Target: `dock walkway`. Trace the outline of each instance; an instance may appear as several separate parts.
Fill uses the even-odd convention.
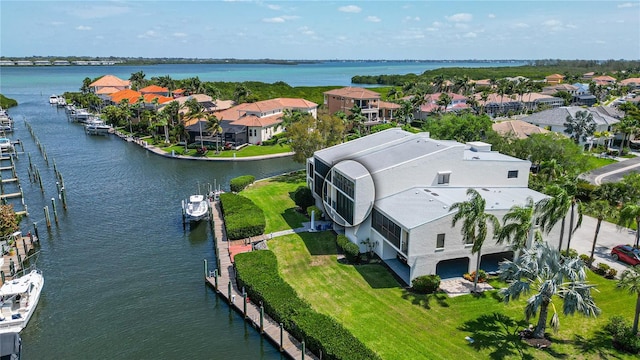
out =
[[[13,246],[11,247],[12,251],[1,256],[3,260],[0,269],[4,274],[5,281],[13,279],[14,276],[23,270],[21,260],[24,261],[31,253],[35,248],[37,241],[35,237],[32,238],[28,236],[21,236],[23,237],[17,238]],[[14,265],[14,274],[11,273],[10,265],[12,261]]]
[[[235,269],[231,260],[229,249],[230,243],[227,239],[224,230],[223,221],[221,216],[220,205],[218,201],[211,203],[212,221],[217,251],[219,273],[217,279],[217,283],[212,271],[205,275],[205,280],[233,309],[245,317],[245,319],[261,333],[260,324],[260,316],[261,310],[259,306],[251,302],[248,297],[245,302],[241,289],[239,289],[235,278]],[[319,359],[307,349],[303,354],[303,344],[292,336],[277,323],[266,314],[263,315],[263,335],[274,344],[279,347],[280,351],[287,355],[290,359]]]

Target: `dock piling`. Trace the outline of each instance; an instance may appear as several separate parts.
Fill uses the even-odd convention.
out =
[[[260,333],[263,334],[264,334],[264,308],[261,300],[260,305]]]
[[[44,209],[44,214],[47,227],[47,228],[51,228],[51,223],[49,211],[48,206],[45,206]]]
[[[204,259],[204,274],[205,280],[208,275],[208,268],[207,259]]]
[[[58,225],[58,217],[55,202],[55,198],[51,198],[52,206],[52,208],[56,225]]]
[[[282,352],[284,351],[283,342],[283,323],[279,323],[280,331],[280,349],[279,347],[280,352]]]

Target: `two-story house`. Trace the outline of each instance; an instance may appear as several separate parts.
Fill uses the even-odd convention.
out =
[[[476,189],[486,200],[486,211],[501,219],[514,205],[524,205],[530,197],[535,203],[546,196],[527,188],[530,162],[491,151],[491,145],[479,142],[464,144],[453,141],[431,139],[428,133],[411,134],[396,127],[316,152],[307,162],[307,183],[316,200],[316,205],[325,211],[325,216],[333,220],[333,229],[344,234],[363,251],[374,251],[401,278],[408,284],[419,275],[438,274],[442,277],[459,276],[474,269],[477,254],[471,254],[471,244],[462,243],[461,223],[452,228],[452,218],[455,212],[450,209],[454,203],[468,200],[466,193],[469,188]],[[495,270],[499,261],[514,256],[509,245],[497,245],[489,233],[482,250],[481,267],[488,270]]]

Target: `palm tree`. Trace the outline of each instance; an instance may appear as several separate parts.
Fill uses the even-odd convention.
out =
[[[626,270],[622,273],[617,285],[619,288],[623,288],[629,291],[629,293],[637,295],[636,305],[633,325],[632,330],[633,334],[638,334],[638,329],[640,313],[640,264]]]
[[[618,220],[618,225],[628,227],[635,221],[636,225],[636,232],[635,247],[638,248],[640,247],[640,203],[631,203],[627,204],[621,209]]]
[[[134,90],[138,90],[139,88],[144,86],[145,82],[144,77],[145,79],[145,74],[142,70],[131,74],[129,80],[131,83],[131,85]]]
[[[593,135],[596,129],[596,125],[591,112],[586,111],[577,111],[574,117],[568,115],[564,124],[565,128],[564,132],[570,136],[574,140],[577,145],[580,140],[586,141],[587,137]]]
[[[215,136],[216,138],[216,155],[217,153],[218,155],[219,151],[218,144],[219,146],[218,138],[218,134],[222,133],[223,130],[220,124],[220,121],[215,115],[211,114],[206,114],[205,118],[207,122],[205,130],[209,133],[210,136]]]
[[[590,256],[589,264],[593,264],[595,248],[596,244],[602,221],[607,218],[613,215],[613,209],[606,200],[596,200],[589,203],[585,206],[585,213],[596,218],[597,219],[597,223]]]
[[[442,107],[442,112],[445,112],[448,105],[451,104],[451,96],[448,95],[450,94],[445,93],[441,93],[437,101],[437,104]]]
[[[472,254],[477,254],[476,269],[474,279],[474,286],[473,291],[475,292],[477,288],[478,276],[481,257],[481,249],[488,233],[489,224],[492,226],[494,234],[498,232],[500,227],[499,220],[492,214],[485,213],[486,201],[476,190],[469,188],[466,193],[470,198],[468,201],[461,202],[457,202],[451,205],[450,211],[458,210],[451,221],[454,228],[459,220],[463,221],[461,232],[464,243],[469,244],[473,243]]]
[[[532,198],[528,197],[525,206],[514,205],[503,218],[503,224],[499,231],[496,235],[497,243],[501,244],[505,241],[509,242],[512,246],[513,250],[518,251],[532,244],[534,237],[541,241],[542,239],[540,233],[535,231],[533,227],[536,215],[536,207]]]
[[[568,183],[564,186],[570,190],[568,192],[571,197],[570,218],[570,225],[568,235],[567,247],[566,251],[569,252],[572,236],[575,232],[581,225],[583,218],[583,206],[581,201],[577,198],[576,193],[577,190],[574,183]],[[574,222],[576,214],[577,209],[577,221],[574,228]]]
[[[563,313],[568,316],[578,312],[588,316],[597,316],[601,312],[591,296],[591,290],[594,286],[587,283],[584,263],[578,258],[563,257],[558,250],[543,242],[536,244],[533,248],[524,250],[522,255],[514,261],[505,261],[500,264],[500,278],[508,282],[509,286],[500,290],[505,302],[518,299],[521,294],[527,294],[531,289],[537,292],[527,300],[525,308],[525,316],[527,320],[538,314],[538,321],[533,333],[534,338],[544,338],[550,304],[554,312],[549,323],[556,333],[559,327],[559,317],[553,299],[556,294],[563,302]]]
[[[549,186],[545,189],[545,193],[551,197],[541,200],[536,206],[540,216],[540,229],[548,235],[558,221],[561,221],[560,235],[558,249],[562,249],[563,237],[564,237],[566,216],[571,206],[571,198],[567,191],[558,185],[554,184]]]
[[[83,94],[86,94],[90,92],[90,85],[92,82],[90,78],[89,77],[85,77],[83,81],[82,87],[80,89]]]

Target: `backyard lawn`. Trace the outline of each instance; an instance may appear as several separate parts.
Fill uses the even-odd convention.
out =
[[[217,155],[215,150],[210,150],[206,153],[206,157],[211,158],[228,158],[237,157],[249,157],[254,156],[278,154],[291,152],[291,147],[287,144],[277,144],[275,145],[248,145],[237,151],[231,150],[220,151]],[[185,151],[184,146],[176,145],[162,148],[161,149],[169,154],[173,150],[178,155],[182,155],[198,157],[202,157],[202,155],[198,155],[196,149],[187,149],[186,154]]]
[[[297,172],[289,174],[282,175],[266,180],[256,182],[241,192],[241,194],[249,198],[264,211],[266,222],[265,234],[277,231],[301,227],[303,222],[308,220],[304,215],[296,211],[296,206],[291,195],[298,187],[306,185],[304,172]]]
[[[524,306],[526,298],[507,304],[501,302],[496,291],[486,292],[479,296],[469,295],[451,298],[443,294],[431,295],[416,295],[407,291],[398,284],[385,267],[375,264],[353,266],[339,262],[333,232],[304,233],[279,237],[269,241],[269,246],[276,254],[282,276],[313,308],[336,319],[384,359],[519,358],[550,359],[554,358],[581,359],[595,359],[604,358],[631,359],[636,357],[618,352],[611,347],[610,337],[600,330],[612,315],[623,315],[632,321],[636,297],[615,288],[615,282],[590,273],[588,279],[597,284],[598,291],[594,295],[595,301],[602,310],[600,318],[586,318],[581,315],[560,317],[560,332],[552,335],[553,343],[549,350],[537,350],[518,340],[515,333],[528,325],[524,321]],[[562,309],[561,300],[556,298],[554,302],[558,310]],[[466,335],[476,340],[472,345],[465,339]]]

